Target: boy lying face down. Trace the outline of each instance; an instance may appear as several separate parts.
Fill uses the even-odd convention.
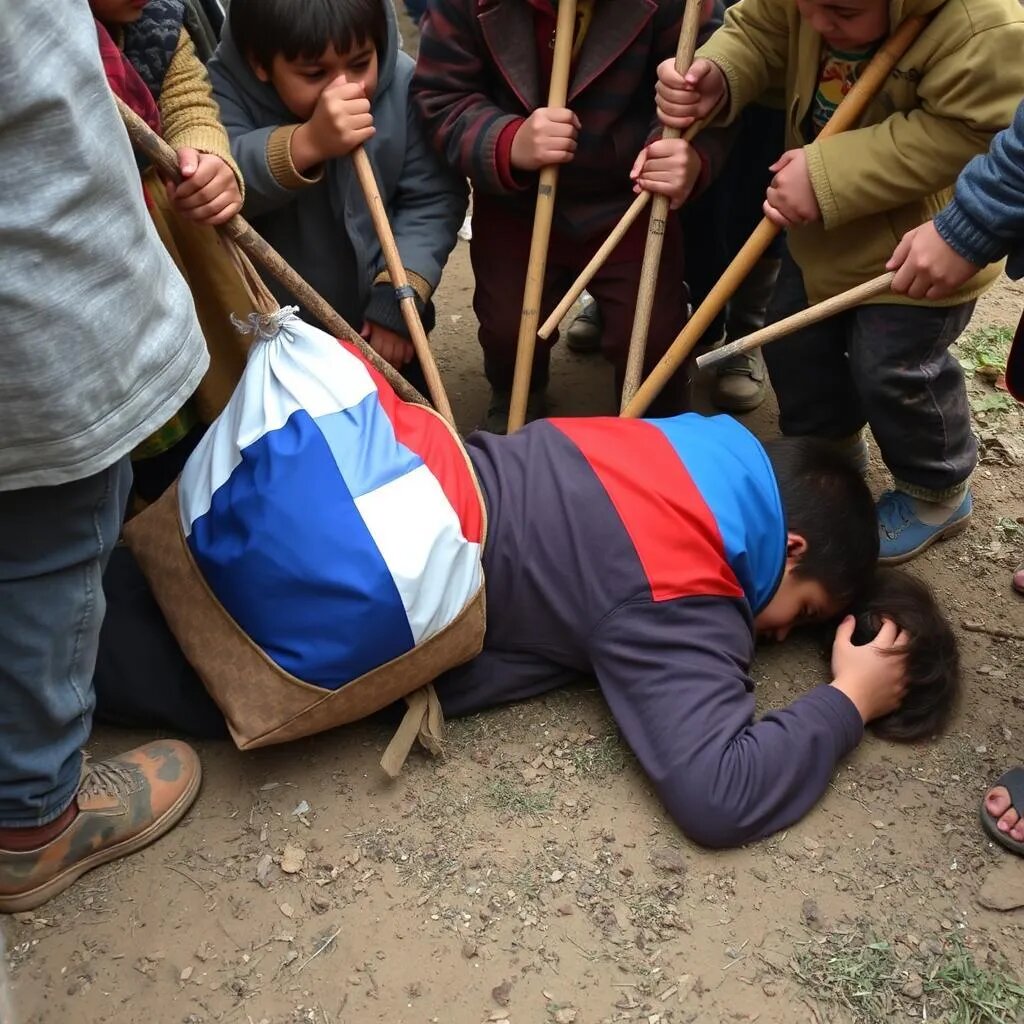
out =
[[[871,587],[879,547],[872,499],[860,475],[840,458],[803,438],[761,442],[729,417],[704,418],[690,414],[661,420],[585,419],[541,420],[508,437],[475,433],[466,444],[487,508],[489,525],[483,556],[487,598],[487,634],[481,655],[435,680],[445,714],[460,715],[546,692],[580,676],[593,673],[622,732],[673,818],[687,835],[706,846],[735,846],[767,835],[800,819],[822,795],[839,760],[859,743],[866,722],[896,712],[906,692],[905,633],[883,616],[869,644],[854,644],[854,618],[843,619],[833,648],[831,680],[755,722],[753,685],[748,674],[757,633],[782,641],[794,626],[834,618]],[[216,708],[173,647],[155,606],[115,579],[108,579],[109,608],[97,675],[99,714],[127,724],[157,724],[192,731],[219,720]]]

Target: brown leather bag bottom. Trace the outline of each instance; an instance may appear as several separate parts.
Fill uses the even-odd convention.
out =
[[[403,655],[332,692],[306,683],[276,666],[240,628],[209,589],[187,547],[178,512],[178,484],[125,526],[125,536],[179,645],[225,717],[233,739],[240,749],[250,749],[297,739],[366,717],[424,686],[445,671],[475,657],[482,649],[485,630],[485,599],[482,585],[460,616],[440,632]]]

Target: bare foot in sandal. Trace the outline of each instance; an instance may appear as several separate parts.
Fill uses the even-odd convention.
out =
[[[1017,767],[1005,773],[987,793],[983,801],[981,811],[982,823],[989,835],[997,842],[1019,855],[1024,855],[1024,767]]]

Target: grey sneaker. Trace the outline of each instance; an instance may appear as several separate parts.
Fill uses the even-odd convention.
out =
[[[724,411],[734,413],[743,413],[752,411],[760,406],[764,400],[767,390],[765,365],[760,351],[755,351],[736,356],[722,364],[717,370],[717,374],[712,391],[712,400],[716,407]]]
[[[487,432],[504,435],[508,433],[511,394],[509,390],[492,388],[491,397],[483,428]],[[546,392],[539,389],[530,393],[527,400],[526,423],[545,417],[546,412]]]
[[[603,324],[599,308],[596,301],[584,293],[580,311],[569,327],[566,333],[566,342],[569,350],[577,354],[591,354],[599,351],[603,329]]]

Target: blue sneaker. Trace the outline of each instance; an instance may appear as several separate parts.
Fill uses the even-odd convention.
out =
[[[880,544],[879,563],[885,565],[899,564],[910,560],[938,541],[955,536],[967,528],[972,512],[973,505],[971,493],[968,489],[959,507],[943,523],[936,525],[927,524],[920,520],[916,512],[914,499],[902,491],[886,491],[876,503]]]

